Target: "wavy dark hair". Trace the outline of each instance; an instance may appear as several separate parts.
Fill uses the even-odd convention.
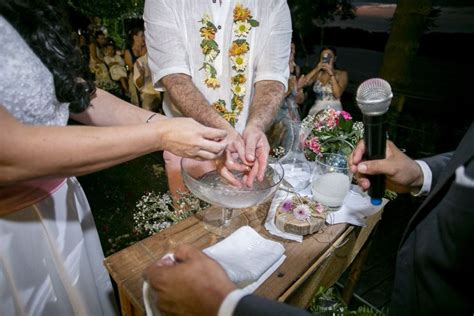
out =
[[[79,49],[74,45],[71,28],[65,19],[66,14],[58,9],[51,1],[37,0],[13,0],[5,1],[1,0],[0,5],[0,13],[18,32],[53,75],[57,101],[69,103],[70,112],[78,113],[83,111],[89,106],[91,97],[95,90],[95,86],[89,73],[88,68],[81,57]]]

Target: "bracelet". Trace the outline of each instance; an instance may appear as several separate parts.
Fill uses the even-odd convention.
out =
[[[154,113],[151,115],[150,116],[146,121],[146,123],[148,123],[152,120],[150,119],[154,119],[152,118],[155,117],[157,114],[158,113]]]

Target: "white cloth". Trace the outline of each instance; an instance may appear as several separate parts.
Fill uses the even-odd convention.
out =
[[[269,278],[284,261],[286,257],[284,254],[285,249],[281,244],[264,238],[258,234],[255,230],[248,226],[243,226],[237,230],[225,239],[214,245],[203,250],[204,253],[218,262],[226,272],[231,280],[240,288],[237,292],[232,292],[226,298],[219,311],[219,315],[223,314],[228,316],[228,311],[234,309],[236,304],[241,297],[247,294],[254,292],[265,280]],[[159,310],[155,307],[156,301],[155,292],[151,290],[150,285],[145,280],[142,290],[146,314],[149,316],[160,316]],[[171,254],[166,254],[163,258],[167,257],[174,261],[174,256]]]
[[[227,273],[230,279],[239,287],[244,288],[259,280],[264,273],[281,260],[285,250],[281,244],[261,237],[255,230],[248,226],[243,226],[226,238],[218,243],[202,251],[218,262]]]
[[[289,72],[288,62],[290,50],[291,32],[291,19],[289,9],[285,0],[262,1],[258,0],[235,0],[223,1],[222,5],[206,0],[193,1],[185,0],[147,0],[145,4],[144,14],[145,30],[149,59],[149,65],[153,75],[153,81],[157,89],[163,89],[158,81],[166,75],[180,73],[189,75],[198,89],[202,92],[209,102],[213,103],[220,99],[225,100],[229,111],[232,97],[230,81],[231,63],[228,53],[232,41],[233,25],[233,10],[237,2],[250,9],[253,19],[260,21],[260,26],[251,29],[248,39],[250,50],[246,55],[248,59],[246,90],[243,109],[236,126],[237,131],[242,132],[249,114],[248,110],[252,97],[253,86],[256,82],[264,80],[272,80],[279,81],[287,87]],[[206,77],[202,69],[204,57],[200,45],[202,40],[199,31],[202,26],[201,21],[205,14],[209,15],[218,29],[215,40],[219,47],[220,53],[214,63],[221,85],[219,89],[214,90],[205,86],[204,81]],[[182,116],[178,109],[171,104],[169,97],[165,92],[163,110],[167,116]]]
[[[89,205],[78,181],[74,178],[69,178],[59,189],[47,198],[32,206],[0,218],[0,315],[113,315],[117,313],[110,278],[102,263],[104,258],[99,239]]]

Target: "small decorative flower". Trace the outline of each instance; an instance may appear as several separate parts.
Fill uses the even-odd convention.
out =
[[[282,211],[287,212],[291,211],[293,207],[293,201],[290,199],[288,199],[283,202],[281,207]]]
[[[233,13],[233,16],[235,21],[247,21],[250,17],[251,19],[251,14],[250,10],[239,3],[235,6]]]
[[[314,209],[318,214],[323,214],[325,209],[323,205],[320,203],[316,203],[316,207],[315,205]]]
[[[340,114],[345,120],[351,120],[352,118],[352,117],[349,113],[345,111],[341,111]]]
[[[231,58],[233,62],[233,68],[237,71],[245,71],[247,64],[245,58],[241,55],[238,56],[232,57]]]
[[[234,27],[234,31],[237,37],[240,37],[244,36],[249,33],[252,27],[247,21],[240,21],[236,23]]]
[[[294,208],[293,213],[296,219],[300,220],[301,221],[307,220],[311,215],[311,211],[308,205],[302,204],[300,204]]]
[[[205,81],[206,86],[213,89],[216,89],[220,87],[220,83],[218,79],[217,78],[209,77],[210,78],[206,78]]]
[[[246,92],[246,88],[242,85],[238,84],[237,85],[233,85],[231,89],[233,93],[237,96],[244,96]]]
[[[245,41],[234,41],[229,49],[229,55],[232,56],[236,56],[246,54],[249,50],[249,44]]]

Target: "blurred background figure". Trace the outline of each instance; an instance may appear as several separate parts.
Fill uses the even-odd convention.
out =
[[[109,69],[110,77],[115,81],[119,81],[122,89],[123,94],[128,94],[128,87],[127,72],[125,68],[125,63],[122,57],[116,53],[116,48],[114,42],[109,42],[106,46],[104,60]]]
[[[131,103],[138,106],[140,105],[139,93],[133,81],[133,77],[134,71],[133,72],[134,65],[138,58],[146,54],[146,50],[144,32],[143,28],[135,27],[130,30],[129,35],[128,44],[124,51],[124,60],[129,72],[128,79],[129,79],[128,86],[129,86],[130,100]]]
[[[151,72],[148,65],[148,55],[146,54],[137,59],[134,65],[133,76],[133,81],[137,88],[138,88],[141,105],[141,107],[147,110],[157,112],[163,113],[161,106],[162,99],[160,92],[155,90],[153,84]]]
[[[298,81],[298,88],[301,93],[303,88],[312,84],[315,95],[315,101],[308,114],[311,115],[316,113],[324,109],[332,108],[336,110],[342,110],[341,97],[347,86],[348,82],[348,74],[346,71],[337,69],[336,63],[337,55],[336,47],[323,47],[320,52],[317,66],[306,75],[302,75]]]

